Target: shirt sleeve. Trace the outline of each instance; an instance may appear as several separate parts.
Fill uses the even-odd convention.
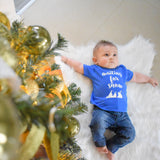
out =
[[[126,82],[130,81],[131,80],[133,76],[133,72],[125,67],[124,65],[121,65],[119,66],[123,68],[123,73],[125,77],[124,77]]]
[[[131,70],[127,69],[126,70],[126,80],[127,82],[131,80],[133,76],[133,72]]]
[[[92,64],[91,66],[84,64],[83,63],[84,72],[84,76],[88,77],[88,78],[92,79],[93,73],[93,69],[94,71]]]

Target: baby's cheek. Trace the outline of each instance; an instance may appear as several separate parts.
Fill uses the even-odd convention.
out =
[[[101,63],[104,64],[105,64],[109,62],[105,59],[102,59]]]

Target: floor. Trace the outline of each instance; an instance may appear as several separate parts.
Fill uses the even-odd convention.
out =
[[[51,36],[53,40],[57,38],[57,33],[61,33],[64,37],[74,45],[87,45],[87,43],[104,39],[112,41],[117,44],[125,44],[129,41],[134,37],[138,35],[142,35],[146,39],[150,40],[150,42],[154,43],[157,54],[155,58],[153,67],[152,71],[152,75],[160,82],[160,43],[159,36],[160,38],[160,0],[84,0],[46,0],[36,0],[28,9],[23,12],[21,16],[24,18],[25,25],[41,25],[49,31]]]

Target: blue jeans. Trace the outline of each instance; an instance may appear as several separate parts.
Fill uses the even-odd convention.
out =
[[[113,153],[114,153],[120,148],[126,145],[134,140],[135,136],[135,130],[133,125],[127,113],[128,112],[120,112],[106,111],[102,110],[95,106],[92,115],[92,120],[90,126],[94,142],[95,142],[96,147],[100,147],[107,146],[108,150],[109,150]],[[112,138],[108,139],[104,136],[106,129],[109,129],[115,132],[115,134]]]

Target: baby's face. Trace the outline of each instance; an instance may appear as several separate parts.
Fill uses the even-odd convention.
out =
[[[102,46],[97,49],[96,53],[94,53],[93,59],[92,59],[94,63],[95,64],[96,64],[102,67],[107,68],[116,68],[118,65],[119,64],[118,59],[118,52],[116,47],[115,46],[105,45],[107,46]]]

